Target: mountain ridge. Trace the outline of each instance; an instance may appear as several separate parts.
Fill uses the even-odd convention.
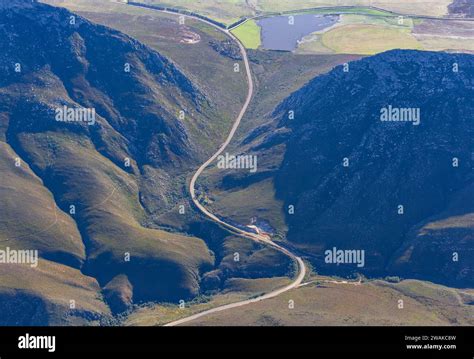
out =
[[[282,103],[274,113],[282,128],[290,128],[285,158],[276,178],[277,196],[283,200],[286,206],[293,205],[302,212],[298,215],[286,215],[289,226],[288,239],[293,242],[316,245],[317,264],[323,268],[330,268],[324,261],[323,250],[333,246],[367,250],[365,274],[383,275],[392,255],[402,245],[404,233],[420,222],[442,212],[453,198],[452,194],[465,188],[472,180],[471,168],[472,130],[468,121],[474,107],[473,85],[474,59],[471,55],[394,50],[349,64],[349,71],[344,73],[344,66],[337,67],[327,74],[317,77]],[[420,126],[405,122],[384,122],[380,120],[381,109],[391,104],[403,108],[421,108]],[[454,281],[450,281],[451,272],[471,271],[467,246],[458,248],[464,252],[463,263],[452,263],[452,270],[427,277],[449,284],[472,285],[472,277],[467,274]],[[461,239],[454,236],[445,247],[437,247],[443,254],[432,257],[435,269],[451,259],[447,249],[454,249]],[[418,259],[413,258],[404,262],[403,274],[409,276]],[[287,113],[291,110],[295,110],[295,120],[289,120]],[[404,215],[397,214],[398,205],[405,205]],[[472,241],[473,228],[471,223],[466,229]],[[453,158],[459,158],[459,168],[452,166]],[[421,270],[427,275],[428,267]],[[342,164],[347,159],[347,168]]]
[[[81,276],[96,282],[91,288],[110,305],[112,312],[123,311],[134,303],[161,300],[175,301],[192,298],[199,294],[201,274],[213,267],[214,257],[200,238],[143,227],[147,215],[139,197],[144,195],[140,187],[144,168],[153,167],[169,176],[170,180],[158,185],[171,186],[174,172],[189,168],[205,154],[205,149],[194,142],[198,128],[209,129],[216,114],[202,92],[168,59],[128,36],[103,26],[96,25],[68,11],[37,3],[23,7],[13,3],[0,9],[1,26],[0,32],[5,41],[0,42],[0,67],[5,74],[0,81],[0,138],[6,149],[2,158],[8,169],[2,176],[12,175],[26,167],[30,168],[37,185],[43,186],[34,199],[26,198],[27,202],[15,203],[17,192],[6,190],[1,193],[3,202],[2,221],[13,223],[0,231],[1,240],[10,240],[9,245],[21,248],[27,246],[39,250],[40,257],[67,267],[73,266],[81,271]],[[94,109],[95,123],[56,121],[55,112],[62,107],[85,110]],[[39,226],[38,232],[50,237],[48,246],[41,246],[40,235],[30,232]],[[83,250],[76,255],[66,244],[70,239]],[[42,293],[35,285],[30,288],[33,292],[41,292],[44,298],[56,298],[56,293]],[[12,239],[17,232],[27,232],[31,240]],[[191,119],[178,121],[178,112],[185,109]],[[56,307],[47,316],[66,315],[56,312],[63,307]],[[20,167],[16,170],[14,163],[16,157],[20,159]],[[21,183],[32,189],[33,180]],[[101,312],[106,316],[110,314],[102,307]],[[47,305],[38,311],[49,310]],[[28,212],[25,206],[29,203],[31,207]],[[166,211],[165,203],[159,204]]]

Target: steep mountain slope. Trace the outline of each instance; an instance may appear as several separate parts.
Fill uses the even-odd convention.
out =
[[[2,138],[0,142],[0,198],[2,204],[0,208],[0,250],[38,250],[42,258],[36,267],[26,264],[0,263],[0,306],[4,312],[0,321],[2,325],[84,324],[104,320],[110,315],[110,311],[101,299],[100,287],[94,278],[83,275],[79,270],[86,259],[85,247],[74,221],[57,207],[53,197],[41,181],[24,162],[19,168],[15,166],[18,156]],[[74,308],[70,307],[70,300],[74,300]]]
[[[174,171],[184,173],[205,155],[205,147],[196,145],[196,138],[209,130],[209,120],[217,118],[204,94],[191,83],[173,63],[140,43],[120,33],[91,23],[65,10],[27,1],[14,1],[0,6],[0,70],[0,125],[2,180],[1,240],[13,247],[38,250],[42,258],[76,268],[82,271],[63,270],[87,282],[87,286],[100,301],[101,287],[113,311],[125,310],[132,302],[187,299],[198,294],[201,274],[212,267],[214,259],[204,242],[198,238],[145,228],[146,214],[141,204],[141,176],[150,168],[157,168],[169,182],[160,183],[164,188],[172,185]],[[69,109],[95,109],[94,122],[74,121],[57,121],[57,111],[65,106]],[[43,294],[37,305],[55,299],[58,294],[41,292],[42,281],[28,280],[29,286],[17,288]],[[48,278],[59,286],[68,277],[52,276]],[[18,277],[35,274],[18,265]],[[57,264],[43,266],[45,272],[57,270]],[[97,311],[107,315],[108,308],[97,304]],[[77,297],[81,296],[80,285],[71,283],[71,290],[77,287]],[[178,112],[185,111],[185,119],[179,121]],[[14,287],[5,279],[5,290]],[[21,167],[14,167],[17,157],[21,162]],[[45,315],[56,317],[48,308]]]
[[[351,63],[347,72],[341,67],[315,79],[282,103],[275,112],[282,128],[287,128],[285,157],[275,180],[277,195],[283,202],[289,227],[288,239],[299,246],[310,247],[319,267],[331,271],[355,271],[379,275],[388,271],[403,272],[405,276],[427,278],[455,285],[474,285],[473,266],[474,260],[472,248],[474,244],[472,155],[474,128],[471,123],[474,106],[474,58],[469,55],[405,51],[391,51]],[[345,250],[365,250],[365,268],[359,268],[353,264],[330,264],[325,262],[325,251],[334,247]],[[382,115],[389,106],[408,109],[413,121],[383,121]],[[295,120],[288,120],[288,111],[295,111]],[[296,208],[293,215],[285,210],[292,205]],[[415,122],[416,111],[420,111],[419,125]],[[453,252],[459,253],[457,261]]]
[[[120,150],[128,150],[141,164],[170,165],[178,166],[182,161],[202,155],[194,137],[199,130],[206,130],[209,112],[195,112],[210,107],[203,94],[168,60],[134,40],[120,33],[100,26],[96,26],[62,9],[52,11],[50,7],[38,4],[30,11],[16,11],[15,5],[4,11],[2,34],[6,40],[2,42],[2,57],[5,74],[2,78],[2,86],[17,82],[20,76],[15,71],[15,64],[21,65],[21,76],[38,76],[48,80],[49,89],[54,92],[54,79],[58,79],[73,104],[95,108],[98,115],[105,118],[107,123],[89,128],[89,133],[99,145],[104,147],[103,151],[117,161],[122,162]],[[104,138],[103,129],[104,125],[110,125],[114,131],[115,148],[111,148],[110,138]],[[56,128],[54,121],[43,122],[43,130]],[[178,113],[181,109],[186,113],[185,120],[178,120]],[[59,100],[50,105],[55,107],[68,104]],[[32,48],[23,45],[30,43]]]
[[[29,248],[34,247],[42,252],[44,257],[50,258],[76,268],[80,267],[85,259],[85,249],[78,230],[73,220],[57,207],[52,195],[44,186],[41,180],[31,170],[24,162],[20,167],[16,167],[15,163],[18,156],[3,140],[0,144],[1,195],[2,205],[0,220],[0,237],[3,243],[11,248]],[[28,204],[30,210],[26,211],[20,204]],[[62,238],[62,241],[52,241],[51,238]]]
[[[111,320],[110,311],[100,295],[100,288],[95,279],[82,274],[79,270],[53,262],[40,259],[37,268],[15,264],[1,264],[0,269],[0,306],[4,312],[0,320],[0,325],[41,325],[89,325],[106,324]]]
[[[286,228],[281,202],[275,199],[273,181],[274,175],[281,163],[285,149],[283,132],[287,130],[278,128],[278,122],[269,116],[278,104],[313,78],[329,71],[336,66],[360,58],[352,55],[307,55],[303,56],[282,52],[248,51],[255,85],[254,97],[248,110],[228,149],[228,153],[254,154],[258,156],[258,171],[252,175],[245,171],[238,171],[231,169],[223,170],[216,166],[208,168],[198,180],[198,184],[209,199],[207,206],[214,213],[242,224],[249,224],[254,217],[260,223],[266,223],[274,233],[284,235]],[[271,137],[272,141],[266,141]]]

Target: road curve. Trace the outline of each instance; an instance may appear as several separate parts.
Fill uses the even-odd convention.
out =
[[[198,313],[195,314],[188,317],[177,320],[164,325],[165,326],[174,326],[181,325],[205,316],[234,308],[242,307],[243,306],[279,296],[281,294],[299,286],[303,280],[305,276],[306,272],[306,268],[303,261],[300,257],[295,256],[289,252],[285,251],[285,253],[298,262],[299,269],[300,271],[296,279],[290,284],[284,287],[260,296],[255,298],[233,303],[221,306]]]
[[[261,235],[245,231],[222,220],[212,213],[207,210],[199,201],[196,196],[195,189],[195,185],[197,180],[202,173],[219,155],[223,153],[233,138],[245,114],[252,99],[254,90],[254,85],[247,53],[241,42],[228,30],[220,27],[213,23],[200,18],[189,15],[179,15],[199,20],[223,32],[237,43],[239,47],[245,67],[248,85],[248,91],[246,99],[225,141],[215,153],[205,162],[199,167],[192,177],[189,186],[189,190],[193,202],[198,209],[206,216],[215,222],[225,227],[236,234],[273,247],[288,256],[298,264],[298,274],[291,284],[258,297],[217,307],[165,324],[164,326],[177,326],[207,315],[238,307],[272,298],[299,286],[302,282],[306,274],[306,267],[302,259],[283,247],[275,243],[266,237]],[[165,10],[153,9],[153,10],[176,15],[176,13],[170,12]]]

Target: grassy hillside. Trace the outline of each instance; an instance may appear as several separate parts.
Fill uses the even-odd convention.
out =
[[[164,6],[192,11],[211,18],[217,21],[225,23],[232,23],[247,15],[252,13],[253,11],[252,7],[244,0],[212,0],[208,1],[204,0],[179,0],[175,1],[167,0],[140,0],[141,3]]]
[[[286,326],[369,325],[416,325],[426,326],[433,325],[473,325],[474,308],[463,300],[473,297],[473,291],[466,292],[419,281],[403,281],[397,284],[390,284],[380,281],[368,282],[360,285],[328,283],[326,278],[315,277],[315,282],[290,291],[276,298],[200,318],[187,324],[196,326],[209,325],[235,325]],[[294,309],[289,309],[289,300],[294,302]],[[403,308],[399,308],[400,300],[403,301]]]
[[[2,138],[5,144],[2,155],[6,184],[14,189],[5,191],[4,199],[9,202],[8,215],[2,216],[5,223],[4,238],[8,239],[18,231],[27,238],[31,234],[31,245],[39,249],[41,258],[79,268],[82,277],[92,278],[98,301],[109,305],[111,311],[104,311],[104,315],[132,310],[134,305],[156,301],[173,303],[238,287],[227,282],[233,278],[246,280],[291,274],[293,269],[287,258],[278,252],[231,238],[221,229],[206,222],[192,211],[187,200],[187,176],[221,139],[240,104],[239,97],[245,97],[245,77],[243,73],[233,73],[233,63],[241,60],[234,44],[213,29],[194,21],[184,27],[176,26],[176,18],[148,13],[123,13],[110,17],[98,11],[87,13],[90,18],[131,31],[133,20],[144,20],[143,25],[134,27],[134,33],[152,46],[183,61],[180,66],[131,37],[106,27],[95,25],[76,15],[76,24],[66,25],[72,14],[65,10],[38,5],[28,9],[13,7],[0,12],[5,25],[0,31],[7,37],[15,29],[14,41],[3,43],[0,64],[9,70],[0,81],[2,96],[0,101]],[[41,310],[43,321],[56,322],[55,295],[37,290],[29,280],[19,291],[32,290],[22,299],[33,308],[54,308]],[[94,108],[96,112],[95,125],[55,121],[55,108],[65,105],[76,108]],[[34,56],[20,49],[29,41],[39,45]],[[22,72],[14,72],[10,65],[15,53],[22,66]],[[149,25],[144,22],[155,23],[157,34],[146,37],[145,30]],[[18,155],[24,164],[17,171],[13,161]],[[237,251],[241,256],[241,262],[231,260]],[[190,52],[200,56],[201,63],[189,56]],[[179,109],[185,109],[185,118],[178,118]],[[177,27],[178,33],[164,40]],[[186,209],[184,214],[179,213],[181,204]],[[216,85],[217,81],[225,85],[221,90]],[[130,72],[124,71],[126,63],[130,65]],[[15,289],[7,282],[5,290]],[[26,203],[31,205],[32,211],[26,211]],[[28,221],[20,225],[23,216]]]
[[[474,25],[469,21],[455,21],[405,18],[400,22],[399,17],[375,16],[348,14],[340,15],[340,20],[333,27],[313,33],[304,37],[295,52],[302,54],[318,53],[323,54],[344,53],[370,55],[393,49],[408,49],[461,52],[472,52],[474,48],[472,44],[474,39]]]
[[[236,172],[229,170],[221,170],[216,167],[212,167],[206,170],[198,183],[205,191],[209,200],[208,206],[216,213],[243,224],[248,224],[252,217],[256,216],[266,221],[280,233],[286,232],[286,225],[281,201],[276,199],[273,181],[273,173],[279,167],[283,157],[285,146],[283,142],[267,143],[267,139],[276,134],[276,123],[272,122],[267,116],[285,97],[302,86],[313,77],[328,71],[333,67],[357,57],[343,55],[321,56],[301,56],[288,53],[265,51],[250,51],[252,71],[255,75],[255,97],[235,136],[229,148],[229,153],[258,153],[258,170],[256,176],[251,176],[245,171]]]
[[[5,169],[5,188],[0,192],[8,206],[0,238],[13,239],[13,245],[38,246],[42,256],[41,269],[47,271],[62,270],[66,277],[76,275],[79,282],[70,286],[80,288],[75,294],[64,277],[47,283],[48,291],[42,291],[24,272],[13,273],[29,280],[18,286],[5,276],[5,304],[15,295],[42,309],[41,320],[59,323],[77,320],[62,317],[63,298],[56,294],[56,287],[93,304],[84,308],[86,322],[95,323],[111,314],[103,302],[108,303],[113,312],[131,312],[128,324],[158,324],[222,303],[255,295],[285,282],[284,276],[292,273],[292,265],[280,253],[238,238],[228,237],[219,229],[197,217],[186,200],[187,176],[223,139],[246,94],[245,73],[233,73],[233,64],[242,61],[236,47],[214,28],[191,19],[179,26],[176,16],[109,3],[84,0],[50,1],[79,11],[89,19],[131,35],[146,45],[112,30],[93,25],[82,19],[74,32],[61,25],[62,50],[52,45],[56,41],[53,33],[42,34],[43,25],[52,19],[21,14],[14,24],[24,24],[19,33],[22,39],[43,34],[35,41],[45,45],[34,59],[18,49],[3,49],[0,63],[11,69],[13,54],[19,55],[25,70],[20,76],[9,70],[1,81],[0,126],[5,145],[0,155],[0,169]],[[255,98],[229,150],[259,155],[258,175],[209,169],[198,184],[206,194],[209,207],[220,215],[246,225],[256,215],[283,236],[287,233],[286,207],[295,190],[282,195],[282,186],[274,178],[289,151],[305,155],[316,148],[300,151],[288,139],[295,129],[283,125],[285,114],[278,118],[270,115],[280,102],[313,78],[357,57],[352,55],[308,56],[249,50],[256,84]],[[375,309],[358,317],[335,299],[345,293],[335,284],[326,284],[335,295],[310,286],[296,289],[300,300],[313,296],[328,310],[323,317],[302,319],[284,314],[250,315],[247,323],[260,324],[310,323],[389,324],[435,324],[454,323],[469,324],[470,307],[451,301],[470,297],[469,293],[436,288],[426,284],[396,285],[374,282],[345,292],[356,297],[355,306],[360,313],[363,301],[372,303]],[[472,277],[468,251],[472,237],[472,210],[450,195],[437,201],[435,214],[410,223],[410,232],[389,249],[380,263],[389,264],[388,269],[409,277],[432,278],[432,261],[455,285]],[[427,36],[436,35],[433,29],[424,34],[420,23],[409,22],[406,29],[391,23],[351,15],[349,23],[330,30],[320,43],[329,51],[345,54],[369,54],[404,45],[415,47]],[[51,111],[60,103],[98,108],[98,125],[93,128],[52,123]],[[321,196],[301,196],[308,220],[301,220],[305,228],[318,219],[312,211],[327,191]],[[297,171],[313,170],[320,157],[310,155],[290,171],[296,181],[309,177]],[[390,305],[398,294],[408,301],[413,311],[398,317]],[[318,257],[323,244],[297,240],[296,246],[307,255]],[[252,41],[246,46],[257,47],[255,25],[251,23],[236,30]],[[454,251],[462,252],[461,262],[453,266],[446,261]],[[296,138],[307,140],[312,128],[302,126]],[[193,301],[184,312],[174,305],[180,299]],[[442,311],[442,305],[430,302],[430,298],[440,298],[440,303],[457,307],[451,311]],[[121,69],[127,61],[135,71],[124,78]],[[332,117],[344,110],[337,95]],[[455,196],[468,199],[473,190],[467,187]],[[21,157],[25,167],[14,169],[12,158]],[[337,133],[329,131],[323,138],[337,142]],[[306,111],[320,119],[320,106]],[[322,232],[334,230],[332,225],[315,227]],[[334,210],[327,218],[337,218],[343,212]],[[76,213],[68,217],[69,206],[76,205]],[[341,235],[353,234],[354,227],[349,226]],[[183,120],[176,120],[181,109],[187,114]],[[312,231],[306,238],[316,238],[321,233]],[[312,304],[305,303],[305,310],[316,311]],[[179,215],[179,205],[184,205],[187,213]],[[131,158],[131,166],[124,166],[124,158]],[[25,225],[17,223],[24,213]],[[66,23],[67,11],[59,18]],[[324,167],[317,175],[329,174]],[[372,235],[380,227],[370,226]],[[163,305],[144,302],[171,302]],[[354,36],[350,42],[343,33]],[[237,252],[242,260],[233,260]],[[29,212],[24,203],[32,204]],[[375,297],[382,303],[369,301]],[[342,319],[335,318],[342,310]],[[358,218],[353,212],[348,218]]]
[[[289,280],[285,277],[281,278],[250,279],[244,279],[236,278],[231,280],[226,288],[220,293],[211,297],[206,297],[196,298],[194,301],[185,303],[183,308],[177,305],[161,304],[155,304],[145,305],[137,308],[131,313],[123,318],[122,324],[129,326],[149,326],[162,325],[181,318],[219,306],[247,299],[282,287],[288,284]]]
[[[147,214],[142,205],[140,185],[142,167],[159,167],[170,174],[178,168],[185,173],[206,149],[193,142],[193,134],[209,125],[211,111],[203,93],[170,61],[134,40],[115,31],[94,25],[77,16],[77,24],[65,26],[71,14],[66,11],[38,5],[28,9],[13,7],[0,12],[3,24],[2,36],[8,36],[13,28],[7,24],[15,23],[15,41],[2,44],[1,64],[9,69],[13,54],[22,65],[22,72],[9,71],[1,80],[2,140],[1,156],[3,195],[8,205],[2,229],[2,239],[8,240],[12,247],[27,246],[40,250],[41,257],[73,266],[97,280],[101,288],[105,288],[109,304],[120,304],[111,310],[127,308],[131,303],[158,299],[174,301],[198,295],[201,274],[210,269],[214,260],[205,243],[198,238],[145,227]],[[64,105],[97,109],[96,124],[89,126],[83,123],[56,122],[54,109]],[[185,108],[194,119],[181,122],[175,121],[178,108]],[[30,42],[36,43],[35,57],[20,49]],[[22,167],[14,167],[15,156],[21,157]],[[130,73],[123,70],[126,63],[132,65]],[[172,204],[158,203],[162,211]],[[163,182],[161,187],[173,186],[170,182]],[[40,298],[44,302],[50,302],[49,298]],[[51,45],[62,42],[61,47]]]
[[[170,7],[192,11],[228,25],[237,20],[230,14],[238,14],[242,17],[297,11],[294,13],[312,13],[317,14],[340,13],[342,21],[328,31],[316,32],[306,36],[296,50],[303,54],[325,54],[344,53],[368,55],[394,49],[422,49],[436,51],[474,51],[472,45],[474,37],[454,34],[452,28],[468,26],[472,29],[472,24],[466,21],[455,24],[451,21],[420,19],[413,20],[409,15],[432,16],[441,18],[448,13],[448,6],[453,1],[447,0],[443,2],[428,0],[394,2],[366,0],[358,1],[304,0],[298,1],[260,0],[251,2],[219,1],[193,2],[185,0],[172,3],[158,0],[143,0],[144,3]],[[261,43],[260,28],[255,21],[251,20],[235,28],[232,32],[250,49],[257,49]],[[437,24],[433,29],[417,33],[413,25],[433,21]],[[78,5],[70,4],[65,0],[60,3],[79,10],[83,9],[94,0],[80,0]],[[462,18],[465,6],[462,1],[456,7],[452,6],[450,10],[461,9],[452,13]],[[400,25],[398,14],[405,15]],[[95,7],[111,7],[95,3]],[[233,8],[239,3],[239,11]],[[338,28],[347,24],[348,28]]]
[[[324,250],[331,247],[365,249],[367,257],[364,270],[376,275],[395,272],[409,278],[423,278],[455,286],[469,286],[472,270],[469,247],[472,236],[471,208],[465,204],[472,195],[469,155],[466,151],[469,128],[461,131],[453,128],[465,126],[467,117],[465,109],[473,106],[468,97],[459,96],[461,104],[451,111],[447,109],[442,121],[429,113],[442,101],[435,101],[421,107],[427,122],[417,127],[409,125],[399,129],[387,129],[390,135],[384,132],[377,115],[382,107],[382,103],[363,116],[364,121],[356,119],[360,113],[355,104],[347,105],[348,112],[343,115],[345,101],[351,101],[357,93],[341,95],[331,89],[340,77],[342,91],[349,91],[345,86],[350,76],[357,76],[354,66],[375,60],[384,70],[377,73],[374,78],[397,74],[402,69],[390,70],[397,58],[397,66],[402,66],[400,56],[409,68],[422,60],[411,60],[410,56],[435,59],[423,62],[425,67],[430,67],[441,58],[447,57],[464,64],[465,75],[471,72],[470,56],[415,52],[394,52],[383,54],[381,62],[375,57],[351,63],[351,70],[347,75],[338,67],[327,75],[315,79],[312,84],[321,83],[321,89],[307,94],[306,100],[293,96],[279,108],[276,122],[290,126],[278,126],[263,114],[271,110],[271,90],[292,83],[281,74],[293,75],[292,79],[304,79],[304,72],[300,75],[288,71],[276,61],[268,65],[264,56],[256,56],[253,66],[256,74],[258,108],[253,108],[242,125],[255,128],[247,137],[237,137],[231,148],[236,153],[249,153],[258,155],[258,170],[255,175],[244,171],[226,171],[212,168],[207,171],[200,184],[207,195],[208,205],[221,215],[243,224],[249,224],[252,217],[265,221],[282,236],[286,236],[286,225],[290,224],[288,239],[317,263],[316,267],[326,271],[360,270],[346,266],[332,267],[324,263]],[[414,145],[404,152],[399,150],[413,136],[427,136],[432,142],[430,149],[423,150],[426,169],[418,173],[421,164],[412,168],[413,161],[421,159],[412,153]],[[400,86],[415,89],[421,86],[429,92],[432,85],[442,92],[449,90],[430,84],[435,72],[427,79],[424,71],[413,70],[409,78],[402,77]],[[377,100],[392,103],[415,101],[416,95],[412,95],[406,100],[404,92],[393,91],[383,85],[383,96],[379,91],[370,104]],[[382,80],[371,80],[372,66],[356,81],[373,90],[377,84],[393,83]],[[372,130],[379,134],[363,136],[362,143],[351,141],[350,137],[362,135],[351,126],[377,126]],[[436,76],[449,75],[452,81],[466,82],[454,75],[449,67],[436,70]],[[464,166],[455,171],[451,165],[452,157],[464,158]],[[290,216],[286,210],[292,203],[302,211]],[[401,203],[411,211],[397,216],[397,206]],[[368,189],[363,180],[365,176],[381,177],[367,182],[375,189]],[[346,171],[340,161],[347,156],[352,163]],[[295,121],[288,120],[288,109],[295,109]],[[329,103],[323,99],[328,92],[334,107],[328,110]],[[387,170],[396,163],[397,171],[389,176]],[[418,184],[408,185],[407,180],[419,181],[426,176],[430,176]],[[317,193],[303,193],[305,188],[317,188]],[[448,117],[455,127],[444,128]],[[368,96],[369,90],[361,91],[356,96]],[[460,255],[458,262],[452,260],[453,252]],[[412,87],[404,81],[414,81],[418,86]],[[310,136],[312,128],[317,128],[314,139]],[[381,148],[381,141],[388,140],[390,144]],[[399,173],[405,173],[405,180],[397,179]],[[409,159],[394,160],[410,153]],[[391,158],[376,162],[380,155]],[[291,143],[292,129],[298,131]],[[392,190],[384,192],[391,182],[394,186]],[[363,99],[358,104],[368,111]],[[293,66],[295,71],[302,71],[304,67]],[[331,59],[322,55],[318,61]],[[434,155],[438,160],[426,160]],[[338,124],[333,123],[340,116],[341,120]],[[415,140],[420,146],[425,141]],[[374,220],[378,210],[380,217]],[[421,94],[420,101],[427,99]],[[272,73],[273,66],[279,70]],[[317,102],[305,108],[312,101]]]
[[[78,230],[73,220],[57,207],[53,196],[44,186],[42,181],[31,170],[28,165],[7,143],[0,141],[0,176],[1,180],[0,195],[2,206],[0,221],[0,248],[4,250],[6,246],[17,249],[38,250],[45,258],[53,258],[58,261],[77,268],[81,266],[85,259],[85,249]],[[21,167],[14,166],[18,158]]]
[[[316,7],[341,6],[371,6],[390,11],[398,12],[404,14],[413,14],[437,16],[441,16],[447,14],[447,8],[451,1],[451,0],[434,1],[432,0],[401,0],[394,2],[383,0],[299,0],[295,0],[290,2],[282,0],[258,0],[258,8],[264,11],[287,11],[297,9],[302,9]]]
[[[64,7],[83,16],[92,21],[118,30],[136,39],[169,58],[206,94],[210,101],[211,105],[216,106],[220,114],[220,120],[209,123],[216,129],[206,137],[201,136],[202,146],[216,145],[217,141],[222,141],[224,134],[228,132],[228,128],[245,99],[246,83],[245,72],[234,73],[233,68],[235,61],[240,62],[240,58],[236,58],[228,52],[219,52],[221,43],[229,39],[221,32],[211,26],[192,19],[186,19],[184,25],[179,24],[177,15],[165,14],[148,9],[122,5],[107,1],[95,0],[48,0],[42,2]],[[190,43],[185,41],[191,37],[196,40]],[[211,141],[215,138],[216,142]]]
[[[388,29],[381,26],[371,25],[346,25],[338,28],[324,34],[322,38],[322,45],[338,53],[342,53],[368,55],[379,53],[396,48],[399,49],[419,49],[422,47],[417,42],[415,38],[411,35],[409,30],[392,29]]]
[[[438,16],[442,16],[448,14],[448,7],[452,2],[452,0],[433,1],[434,0],[403,0],[395,2],[383,0],[310,0],[256,0],[252,1],[236,0],[216,0],[204,1],[182,0],[169,1],[165,0],[139,0],[139,2],[187,10],[195,12],[226,24],[232,23],[245,16],[254,16],[257,14],[309,9],[320,7],[343,6],[372,6],[391,11],[398,12],[404,14],[412,14]]]
[[[38,250],[40,257],[49,259],[40,259],[37,267],[32,267],[28,264],[1,264],[0,269],[0,307],[5,311],[0,321],[1,325],[81,325],[98,324],[110,319],[110,310],[102,300],[99,284],[96,280],[83,274],[79,269],[86,260],[85,247],[75,222],[57,206],[55,200],[42,181],[32,172],[27,163],[4,142],[0,140],[0,199],[2,206],[0,221],[0,249]],[[21,167],[14,167],[17,159],[21,161]],[[74,307],[70,308],[73,300]]]
[[[68,266],[45,260],[40,260],[38,267],[32,268],[27,265],[9,264],[1,264],[0,269],[0,307],[5,311],[0,320],[0,325],[96,325],[108,323],[111,319],[110,310],[103,300],[98,283],[94,278],[86,276],[78,270]]]
[[[326,76],[317,78],[287,99],[276,112],[281,125],[292,130],[288,137],[285,158],[276,178],[277,197],[284,199],[285,207],[293,205],[302,212],[285,215],[289,225],[288,239],[296,243],[314,246],[313,252],[319,267],[332,271],[358,271],[379,275],[385,272],[387,264],[398,249],[403,246],[412,255],[404,275],[459,286],[472,286],[472,277],[464,274],[472,272],[472,252],[468,249],[473,230],[465,219],[458,230],[451,230],[448,235],[438,235],[429,241],[422,241],[421,236],[428,231],[419,229],[427,223],[438,220],[454,221],[454,218],[472,213],[473,208],[459,199],[472,196],[471,156],[469,150],[472,129],[468,124],[473,103],[469,84],[474,62],[472,55],[400,51],[392,51],[351,63],[349,72],[344,72],[342,67],[336,68]],[[348,265],[335,266],[324,260],[324,249],[335,247],[365,250],[366,260],[364,270]],[[423,123],[383,122],[379,114],[387,104],[420,109]],[[458,76],[450,64],[459,62],[464,68],[463,76]],[[459,105],[452,108],[443,106],[451,95]],[[455,262],[451,259],[454,250],[462,254],[463,260]],[[295,121],[288,120],[287,111],[295,108]],[[453,158],[463,159],[464,166],[455,166]],[[444,85],[440,87],[437,79],[443,78]],[[416,245],[408,250],[408,242]]]
[[[164,298],[172,300],[195,295],[199,292],[198,280],[199,270],[212,265],[212,260],[204,243],[196,238],[182,236],[161,231],[144,228],[140,223],[145,214],[140,205],[138,194],[138,187],[132,176],[120,170],[106,159],[97,155],[91,143],[83,138],[80,143],[75,136],[65,136],[55,133],[48,145],[57,149],[57,156],[51,160],[55,163],[45,168],[39,168],[48,186],[55,189],[55,195],[60,205],[65,209],[71,204],[77,205],[74,217],[86,242],[88,253],[85,271],[98,279],[100,284],[104,286],[116,276],[123,273],[127,275],[133,287],[135,300],[150,300],[156,298]],[[31,156],[30,162],[36,163],[48,153],[41,135],[25,135],[20,138],[23,150]],[[130,254],[130,262],[125,261],[126,252]],[[143,267],[149,268],[145,273]]]

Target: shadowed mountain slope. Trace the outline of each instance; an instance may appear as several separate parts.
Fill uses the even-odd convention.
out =
[[[197,238],[144,227],[147,215],[141,204],[141,176],[151,168],[158,168],[164,181],[157,184],[165,189],[173,185],[173,172],[187,173],[206,153],[206,146],[197,145],[197,136],[212,133],[211,119],[216,119],[216,113],[202,92],[169,60],[129,37],[111,29],[95,25],[65,10],[26,1],[16,1],[0,7],[0,67],[2,74],[0,81],[0,159],[2,183],[1,199],[2,205],[0,238],[12,248],[38,249],[42,258],[79,269],[75,275],[96,283],[87,285],[101,301],[101,289],[113,311],[125,310],[133,302],[186,299],[198,295],[201,274],[212,267],[214,259],[204,242]],[[57,110],[65,106],[69,109],[95,109],[95,121],[57,121]],[[53,311],[45,315],[57,316],[49,303],[54,294],[40,291],[41,282],[29,281],[32,291],[44,295],[36,302]],[[29,274],[18,266],[18,277]],[[61,283],[63,277],[51,277],[51,281]],[[180,120],[177,116],[182,109],[186,117]],[[14,166],[18,158],[21,167]],[[53,270],[56,264],[44,268]],[[103,308],[96,310],[107,314]]]
[[[400,272],[409,277],[427,278],[455,285],[473,285],[473,278],[473,188],[472,159],[474,128],[472,124],[474,105],[474,58],[469,55],[406,51],[392,51],[351,63],[346,73],[342,66],[313,80],[282,103],[275,112],[281,126],[290,130],[286,138],[286,150],[283,162],[275,180],[277,195],[288,206],[295,205],[295,214],[287,214],[286,218],[289,226],[288,239],[297,245],[310,246],[319,266],[329,271],[360,271],[371,274]],[[365,268],[358,268],[351,264],[326,264],[324,251],[331,248],[365,250]],[[419,125],[413,121],[383,121],[382,112],[390,107],[420,112]],[[295,111],[295,120],[288,120],[288,111]],[[458,260],[453,260],[453,252],[460,254]]]

